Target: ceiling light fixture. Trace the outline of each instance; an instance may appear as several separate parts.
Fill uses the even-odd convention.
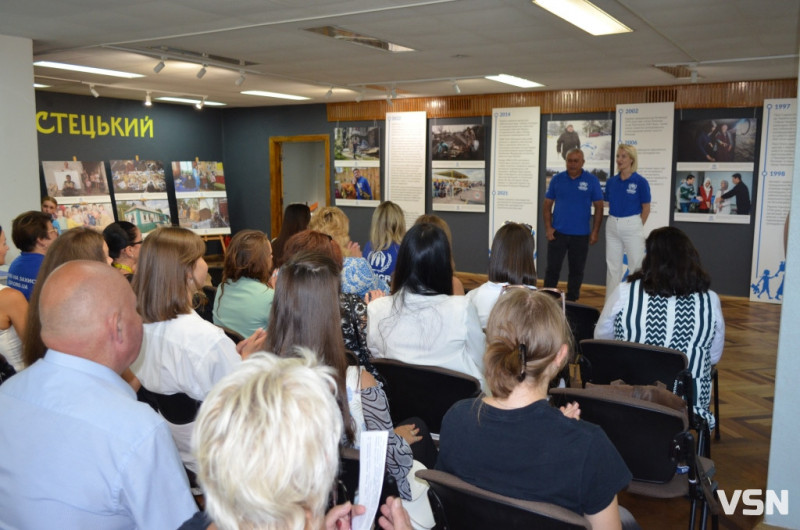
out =
[[[206,100],[204,96],[203,99],[196,99],[185,97],[165,96],[161,96],[154,99],[157,101],[175,103],[179,103],[193,105],[197,106],[202,102],[204,106],[226,106],[226,104],[221,102],[212,101]]]
[[[201,68],[197,73],[196,76],[198,79],[202,79],[206,73],[207,71],[207,65],[205,64],[203,64]]]
[[[360,103],[362,100],[364,96],[364,91],[362,90],[357,93],[355,100],[356,103]]]
[[[453,90],[454,90],[456,94],[461,94],[461,90],[457,82],[458,81],[453,80],[452,83]]]
[[[35,88],[48,88],[52,86],[50,85],[49,85],[38,83],[34,83],[33,86]]]
[[[152,106],[152,102],[151,95],[150,91],[147,91],[144,104],[145,106],[150,107]]]
[[[333,87],[330,87],[326,94],[325,95],[325,100],[329,100],[332,97],[333,93]]]
[[[201,100],[195,104],[195,106],[198,110],[202,110],[205,104],[205,100],[206,98],[204,95]]]
[[[162,57],[160,61],[153,69],[153,70],[157,75],[165,66],[165,57]]]
[[[89,86],[91,95],[95,98],[97,98],[99,97],[99,93],[98,92],[93,84],[90,84]]]
[[[386,100],[388,107],[392,107],[393,106],[393,102],[389,95],[387,95]]]
[[[597,36],[632,32],[633,30],[620,22],[616,19],[587,0],[531,0],[535,4],[592,35]]]
[[[76,65],[46,61],[37,61],[33,63],[34,66],[81,72],[86,73],[132,79],[135,78],[144,77],[143,75],[120,71]]]
[[[250,90],[252,91],[244,91],[240,92],[241,94],[265,97],[294,100],[308,100],[311,99],[307,97],[285,94],[273,92],[265,91]]]
[[[396,99],[397,97],[397,91],[395,86],[392,86],[390,94],[392,99]]]
[[[235,86],[240,86],[244,83],[246,79],[246,75],[244,71],[240,69],[239,74],[240,72],[240,76],[235,82]]]
[[[523,88],[543,87],[545,85],[532,81],[518,77],[505,74],[500,74],[498,75],[486,76],[486,79]]]

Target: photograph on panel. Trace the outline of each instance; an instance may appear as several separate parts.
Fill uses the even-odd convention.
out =
[[[486,204],[485,168],[432,168],[431,194],[433,211],[454,211],[485,212]]]
[[[164,199],[158,199],[154,200],[116,200],[118,221],[127,221],[137,226],[142,234],[146,234],[161,226],[168,226],[172,224],[169,207],[168,200]]]
[[[78,198],[71,199],[66,198],[56,206],[53,223],[60,233],[73,228],[82,227],[91,228],[98,231],[102,231],[105,227],[114,222],[113,210],[110,198],[104,201],[92,202],[85,202]]]
[[[335,198],[347,200],[373,200],[377,201],[381,200],[380,185],[380,168],[376,167],[337,167],[334,168],[335,182]]]
[[[674,184],[675,202],[675,221],[749,224],[752,210],[753,192],[753,171],[692,171],[678,170],[676,174],[676,180]]]
[[[549,180],[555,175],[566,170],[566,162],[567,154],[573,149],[580,149],[583,154],[583,170],[595,175],[604,190],[606,180],[612,175],[613,141],[612,135],[613,129],[612,120],[583,120],[549,121],[547,125],[546,152],[546,186],[549,185]]]
[[[433,161],[485,161],[485,127],[481,124],[439,125],[431,125],[431,157]]]
[[[111,160],[110,163],[113,187],[115,194],[130,193],[165,193],[167,189],[163,162],[148,160]]]
[[[350,127],[346,128],[334,128],[334,148],[335,160],[355,160],[376,161],[380,161],[380,139],[381,133],[379,127]]]
[[[192,230],[202,235],[213,234],[230,233],[230,223],[227,198],[223,197],[178,197],[177,202],[179,225]]]
[[[678,162],[696,162],[713,164],[728,163],[753,163],[755,159],[757,130],[758,120],[754,118],[718,118],[720,119],[682,120],[678,122]]]
[[[108,190],[105,167],[102,161],[92,162],[70,161],[43,161],[42,165],[48,195],[54,197],[71,197],[108,195]]]
[[[226,190],[224,173],[222,162],[206,161],[173,161],[172,166],[174,185],[176,193],[182,193],[203,191],[212,192],[223,192]]]

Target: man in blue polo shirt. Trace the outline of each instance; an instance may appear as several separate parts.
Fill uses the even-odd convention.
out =
[[[21,253],[9,266],[7,284],[23,293],[27,300],[30,300],[40,267],[47,249],[57,236],[57,232],[52,223],[50,215],[39,211],[29,211],[21,214],[15,218],[12,224],[12,240]]]
[[[597,243],[603,216],[603,194],[597,177],[583,170],[584,154],[579,148],[569,150],[566,157],[567,170],[557,174],[551,179],[543,204],[543,215],[548,242],[547,257],[547,265],[544,282],[544,287],[553,287],[557,285],[564,257],[568,256],[568,278],[566,300],[576,301],[579,297],[589,245]],[[591,207],[595,209],[592,223]]]

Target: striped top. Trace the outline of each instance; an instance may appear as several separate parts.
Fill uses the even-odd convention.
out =
[[[648,294],[643,288],[639,279],[631,283],[622,283],[607,301],[595,330],[595,339],[616,339],[671,348],[686,353],[694,382],[695,412],[707,420],[711,429],[715,427],[714,417],[709,411],[711,388],[711,367],[719,361],[724,344],[724,322],[719,297],[713,291],[701,292],[679,297],[666,297]]]

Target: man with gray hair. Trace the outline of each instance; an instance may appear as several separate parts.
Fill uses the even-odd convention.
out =
[[[0,528],[176,528],[196,510],[185,473],[167,425],[151,408],[137,401],[134,391],[119,375],[138,357],[143,331],[133,292],[125,279],[112,268],[98,262],[71,261],[56,269],[44,283],[40,301],[41,337],[49,349],[44,357],[0,387]]]

